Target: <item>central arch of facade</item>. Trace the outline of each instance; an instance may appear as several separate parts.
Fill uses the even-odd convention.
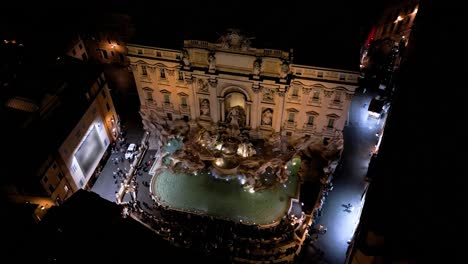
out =
[[[229,86],[224,88],[221,92],[219,98],[218,96],[218,101],[220,112],[221,121],[225,121],[228,114],[229,109],[233,107],[240,106],[245,112],[246,117],[245,124],[246,128],[251,126],[251,117],[252,103],[252,99],[249,93],[244,89],[240,87],[236,86]]]

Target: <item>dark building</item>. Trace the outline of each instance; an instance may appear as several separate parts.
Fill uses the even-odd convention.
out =
[[[379,152],[369,166],[368,178],[371,179],[361,220],[349,249],[347,263],[454,263],[461,259],[456,242],[457,232],[461,232],[458,217],[451,218],[450,204],[461,200],[460,194],[454,190],[459,172],[454,171],[461,162],[456,150],[462,146],[464,136],[456,136],[460,133],[452,126],[454,120],[449,113],[466,113],[459,101],[454,98],[459,96],[457,92],[436,92],[442,87],[457,87],[457,76],[461,76],[463,67],[455,66],[453,59],[465,52],[459,49],[450,49],[451,44],[434,41],[448,39],[456,32],[459,18],[457,12],[437,1],[420,1],[418,15],[407,48],[407,59],[402,64],[395,80],[396,89]],[[441,14],[450,10],[452,18],[442,17]],[[457,144],[451,144],[447,139],[456,137]],[[457,208],[454,215],[459,215]]]
[[[111,122],[112,116],[117,116],[100,66],[66,56],[64,50],[69,46],[62,46],[57,49],[50,49],[43,54],[36,49],[34,40],[18,40],[1,43],[0,52],[3,57],[0,82],[3,87],[0,108],[1,115],[0,120],[4,125],[3,134],[6,140],[4,146],[8,151],[3,158],[8,165],[3,171],[0,183],[1,190],[14,202],[19,203],[35,204],[37,207],[34,213],[36,220],[40,220],[46,209],[67,199],[72,193],[85,186],[98,166],[95,162],[103,158],[107,148],[113,139],[112,130],[115,125]],[[98,157],[88,162],[93,164],[85,167],[83,161],[80,165],[85,172],[82,180],[73,169],[72,159],[81,145],[77,146],[88,133],[89,124],[99,123],[102,129],[97,133],[102,142]],[[69,148],[69,153],[64,152],[64,148]]]
[[[30,228],[27,236],[20,236],[9,231],[6,233],[10,243],[6,246],[9,250],[7,257],[17,263],[32,261],[39,263],[63,263],[80,262],[87,263],[91,262],[116,263],[128,262],[141,263],[150,261],[154,263],[187,263],[191,262],[198,263],[227,263],[223,257],[215,256],[206,257],[189,250],[174,247],[147,228],[131,218],[122,218],[122,206],[108,201],[91,192],[80,190],[59,207],[54,207],[49,210],[46,216],[37,226]]]

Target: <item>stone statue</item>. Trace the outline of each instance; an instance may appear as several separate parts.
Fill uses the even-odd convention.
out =
[[[189,55],[187,50],[184,50],[183,53],[182,61],[185,67],[190,67],[191,63],[190,62]]]
[[[210,92],[208,90],[208,84],[202,79],[198,79],[198,83],[199,91],[202,92],[206,93]]]
[[[209,71],[215,71],[216,69],[216,60],[215,55],[212,51],[212,53],[210,53],[208,58],[209,66]]]
[[[273,111],[269,108],[268,108],[264,110],[262,114],[261,124],[263,125],[267,125],[271,126],[272,124]]]
[[[254,75],[260,75],[261,71],[261,59],[256,59],[254,63],[254,66],[253,71]]]
[[[239,124],[239,113],[236,107],[232,107],[228,115],[228,119],[230,119],[230,124],[238,126]]]
[[[251,43],[250,39],[249,39],[245,37],[244,37],[242,41],[241,48],[241,50],[246,51],[250,48]]]
[[[289,67],[289,63],[288,62],[284,60],[281,66],[281,70],[280,75],[281,78],[286,78],[289,73],[290,69]]]
[[[200,108],[200,115],[205,116],[209,116],[210,114],[210,104],[208,99],[204,99],[201,101]]]

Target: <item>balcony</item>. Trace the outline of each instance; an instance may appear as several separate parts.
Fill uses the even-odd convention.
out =
[[[309,132],[310,133],[315,131],[316,129],[316,125],[314,124],[305,123],[303,127],[303,129],[305,132]]]
[[[181,104],[179,108],[181,113],[190,113],[190,106],[185,104],[186,105],[182,104]]]
[[[296,129],[297,125],[297,122],[295,121],[291,121],[287,120],[289,121],[285,121],[283,125],[284,129]]]
[[[329,104],[329,108],[336,109],[343,109],[344,103],[342,100],[334,100]]]
[[[315,98],[313,97],[309,99],[308,103],[309,105],[313,105],[320,106],[321,102],[320,98]]]
[[[166,110],[173,110],[173,104],[168,102],[164,102],[163,105],[163,109]]]

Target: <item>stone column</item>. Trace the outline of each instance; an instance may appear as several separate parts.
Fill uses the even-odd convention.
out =
[[[225,120],[224,121],[225,117],[225,107],[224,98],[219,98],[220,110],[220,118],[221,116],[220,120],[224,122]]]
[[[246,102],[246,126],[250,126],[251,122],[250,121],[251,112],[250,114],[251,110],[251,104],[253,103],[249,102]]]
[[[210,89],[209,88],[210,96],[210,113],[211,117],[214,122],[218,122],[221,118],[219,116],[219,109],[217,103],[216,105],[217,97],[217,80],[215,79],[209,79],[209,83]]]

